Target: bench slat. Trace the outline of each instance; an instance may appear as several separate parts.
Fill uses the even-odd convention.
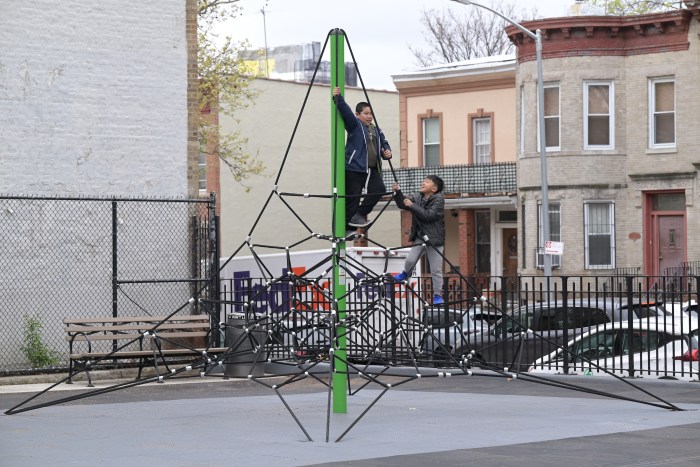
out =
[[[153,357],[153,351],[143,350],[141,351],[120,351],[113,354],[106,352],[76,353],[69,356],[71,360],[76,360],[88,358],[95,358],[93,359],[109,357],[109,359],[116,358],[130,358]],[[221,348],[220,347],[207,349],[201,348],[195,349],[196,353],[189,349],[171,349],[163,350],[162,353],[165,356],[180,355],[193,355],[200,354],[205,351],[209,354],[222,353],[228,350],[228,348]]]
[[[167,316],[139,316],[131,317],[127,316],[123,317],[108,317],[100,318],[96,317],[92,318],[65,318],[62,323],[67,324],[112,323],[157,323],[166,320]],[[181,316],[173,316],[165,322],[182,321],[190,322],[195,321],[204,321],[209,322],[209,315],[183,315]]]
[[[81,335],[77,335],[74,340],[75,342],[88,340],[92,341],[115,340],[133,340],[144,336],[140,333],[125,333],[123,334],[110,334],[106,335],[102,334],[95,334],[87,336]],[[198,332],[172,332],[160,333],[164,339],[186,338],[191,337],[204,337],[209,334],[206,332],[196,331]],[[65,341],[70,341],[72,336],[67,336]]]
[[[99,326],[73,325],[65,327],[65,332],[71,333],[84,332],[100,332],[123,331],[145,331],[153,328],[153,324],[129,324],[127,325],[111,325]],[[167,322],[157,327],[156,332],[166,330],[194,330],[209,329],[209,323],[199,322],[191,323],[176,323],[172,324]]]

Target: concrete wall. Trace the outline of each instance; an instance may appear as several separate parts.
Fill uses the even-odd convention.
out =
[[[237,114],[234,119],[221,113],[220,118],[222,134],[238,130],[248,140],[248,151],[257,154],[266,166],[265,175],[253,177],[242,185],[235,182],[226,167],[222,165],[221,178],[221,224],[222,256],[229,256],[241,245],[252,230],[251,242],[258,244],[286,246],[301,240],[308,235],[306,228],[275,195],[265,207],[281,168],[278,184],[278,192],[325,194],[331,194],[331,148],[330,113],[331,109],[330,88],[325,85],[314,85],[310,93],[283,168],[282,163],[289,144],[308,89],[308,84],[274,80],[256,79],[252,86],[260,92],[253,105]],[[383,91],[367,91],[379,124],[394,149],[394,164],[398,167],[399,140],[398,93]],[[332,233],[331,199],[324,199],[284,197],[292,208],[313,232]],[[398,210],[386,211],[369,232],[370,239],[390,247],[400,245],[400,223]],[[361,90],[347,89],[345,97],[353,109],[357,102],[366,100]],[[330,247],[327,241],[316,240],[300,244],[295,250],[320,249]],[[264,211],[257,225],[253,227],[264,207]],[[390,170],[385,161],[383,170]],[[381,202],[376,209],[383,207]]]
[[[40,0],[31,2],[4,2],[0,12],[0,112],[4,117],[0,131],[0,190],[7,193],[82,195],[187,195],[187,46],[185,32],[185,2],[150,3],[107,0],[98,3],[72,0],[58,2]]]
[[[40,0],[31,2],[3,2],[0,8],[0,77],[0,194],[82,197],[185,197],[188,193],[188,138],[192,138],[192,95],[193,71],[195,0],[148,3],[108,0],[97,2]],[[48,345],[66,355],[68,347],[60,331],[63,317],[111,315],[111,208],[108,202],[14,201],[0,198],[0,231],[10,247],[0,250],[2,300],[0,340],[8,345],[0,348],[0,360],[6,367],[27,368],[28,363],[19,350],[24,315],[38,317],[45,327]],[[119,214],[120,263],[119,278],[165,278],[174,267],[179,267],[178,279],[190,272],[190,216],[140,216],[142,206],[131,205]],[[151,311],[170,312],[176,308],[165,300],[142,307]],[[196,147],[190,147],[196,174]],[[128,261],[130,247],[136,251],[133,262]],[[182,294],[179,303],[188,299]]]

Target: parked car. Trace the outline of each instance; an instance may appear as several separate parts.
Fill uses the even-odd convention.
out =
[[[449,361],[453,349],[460,347],[473,336],[489,330],[492,325],[502,317],[502,313],[498,310],[480,304],[476,304],[465,310],[430,307],[425,309],[422,315],[422,324],[429,329],[421,337],[420,348],[429,363],[442,360]]]
[[[635,320],[630,327],[628,322],[618,322],[599,326],[570,341],[566,347],[570,352],[559,349],[536,361],[529,370],[536,373],[559,373],[563,371],[565,357],[567,357],[570,372],[599,373],[605,370],[623,376],[630,376],[630,355],[635,376],[643,376],[650,375],[654,377],[697,380],[699,375],[698,334],[697,319],[691,327],[666,323],[657,323],[647,320]]]
[[[663,306],[669,315],[684,317],[682,316],[698,317],[698,305],[696,300],[688,300],[690,301],[678,302],[665,302]]]
[[[570,340],[600,324],[627,321],[630,311],[633,318],[657,320],[665,315],[663,307],[658,303],[636,301],[629,304],[624,299],[600,299],[593,298],[572,300],[566,302],[558,301],[536,303],[518,308],[506,317],[501,319],[486,332],[474,335],[456,353],[466,355],[473,351],[476,364],[488,367],[524,371],[539,358],[552,352]]]

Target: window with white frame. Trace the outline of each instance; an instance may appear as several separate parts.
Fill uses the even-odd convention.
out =
[[[491,163],[491,118],[487,117],[482,118],[476,118],[472,119],[473,131],[473,146],[474,162],[477,164],[484,164]]]
[[[559,84],[544,85],[544,108],[545,142],[545,147],[547,151],[560,151],[560,89]],[[539,135],[539,117],[538,120],[538,151],[540,146]]]
[[[555,203],[549,202],[549,227],[550,233],[548,241],[561,242],[561,207],[559,203]],[[538,234],[537,263],[538,268],[544,268],[544,247],[545,241],[543,231],[543,215],[542,204],[538,203]],[[561,267],[561,255],[552,255],[552,267]]]
[[[206,160],[207,156],[206,152],[200,149],[198,156],[198,185],[199,191],[207,191],[207,169]]]
[[[592,201],[584,203],[584,231],[585,267],[588,269],[607,269],[614,268],[615,262],[615,240],[614,217],[614,203],[607,201]]]
[[[592,81],[588,82],[584,82],[584,149],[612,149],[614,146],[614,83],[607,81]]]
[[[440,119],[436,117],[423,119],[423,166],[440,166]]]
[[[649,148],[670,148],[675,147],[676,143],[675,128],[675,81],[673,77],[657,78],[649,80]]]

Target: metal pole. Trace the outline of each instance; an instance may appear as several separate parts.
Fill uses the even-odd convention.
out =
[[[344,241],[346,230],[345,191],[345,125],[334,102],[331,102],[331,110],[332,168],[331,172],[333,189],[337,196],[333,198],[334,226],[334,237],[341,240],[334,243],[333,260],[333,295],[336,306],[337,320],[342,323],[346,317],[346,271],[338,266],[345,259],[346,245]],[[347,375],[346,352],[346,326],[337,326],[333,357],[333,413],[347,413]],[[331,94],[334,87],[339,87],[344,94],[344,31],[336,29],[331,32]]]
[[[550,225],[548,193],[545,131],[544,106],[544,94],[542,64],[542,47],[541,32],[538,28],[535,39],[536,43],[537,77],[538,75],[537,86],[538,116],[539,138],[539,145],[541,168],[541,181],[542,209],[543,213],[542,217],[543,245],[550,239]],[[552,257],[543,251],[544,265],[544,276],[549,278],[552,274]]]
[[[534,34],[529,30],[520,24],[498,12],[484,5],[468,0],[451,0],[464,5],[473,5],[487,10],[503,19],[517,28],[536,42],[537,78],[537,94],[538,110],[539,146],[541,169],[542,219],[543,242],[550,240],[550,228],[547,175],[545,130],[544,123],[544,98],[543,83],[542,60],[542,44],[541,33],[539,29]],[[544,273],[545,277],[550,277],[552,272],[551,265],[551,255],[544,254]]]

